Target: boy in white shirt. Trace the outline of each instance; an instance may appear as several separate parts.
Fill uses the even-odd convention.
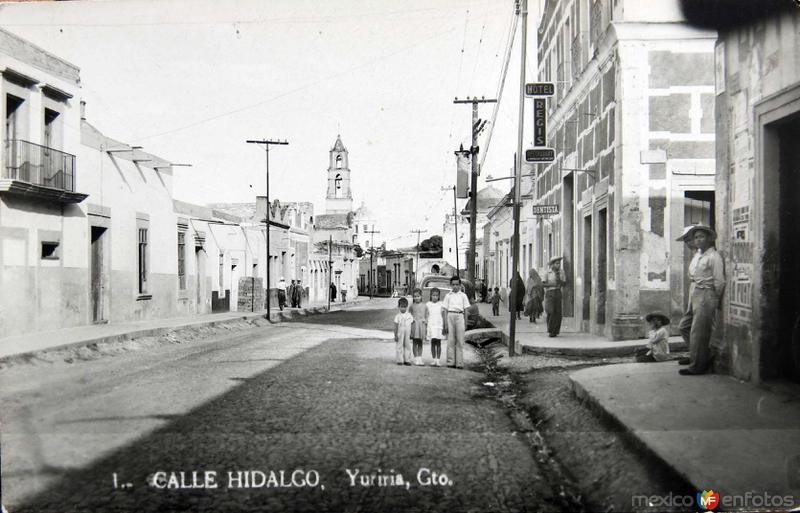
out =
[[[412,355],[412,346],[411,337],[414,320],[413,316],[408,311],[408,301],[405,297],[401,297],[398,302],[399,313],[394,317],[394,337],[396,344],[396,363],[399,365],[411,365]]]

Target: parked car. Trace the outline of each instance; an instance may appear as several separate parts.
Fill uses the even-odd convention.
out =
[[[451,290],[450,281],[450,277],[443,275],[427,275],[422,278],[419,287],[422,291],[422,303],[430,301],[430,292],[434,287],[440,289],[440,300],[443,300],[445,295]],[[471,304],[467,312],[467,330],[474,329],[482,325],[478,307],[476,301],[475,288],[471,281],[462,278],[461,281],[465,293],[469,299]]]

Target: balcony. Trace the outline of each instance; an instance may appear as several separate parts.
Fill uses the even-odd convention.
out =
[[[6,140],[4,146],[4,165],[0,179],[0,193],[29,196],[58,201],[62,203],[80,203],[87,195],[75,192],[75,156],[55,149],[22,140]]]

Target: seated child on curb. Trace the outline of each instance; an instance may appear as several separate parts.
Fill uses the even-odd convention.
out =
[[[414,321],[413,316],[408,311],[408,301],[405,297],[401,297],[398,302],[399,313],[394,317],[394,337],[396,344],[396,363],[399,365],[411,365],[412,354],[411,347],[411,338]]]
[[[499,306],[501,298],[498,287],[494,287],[494,293],[491,298],[492,310],[492,314],[495,316],[499,316]]]
[[[668,341],[669,334],[666,326],[670,323],[670,319],[662,313],[651,313],[644,317],[650,328],[649,336],[648,347],[637,350],[636,357],[636,362],[658,362],[665,361],[670,359],[670,353]]]

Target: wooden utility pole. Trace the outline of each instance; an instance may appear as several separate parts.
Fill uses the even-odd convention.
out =
[[[269,321],[270,311],[270,247],[269,224],[270,211],[269,192],[269,149],[270,145],[289,145],[288,141],[269,140],[265,139],[263,140],[247,140],[246,143],[263,145],[265,147],[266,163],[266,208],[265,219],[266,231],[265,235],[266,257],[266,282],[265,286],[266,292],[266,304],[267,318]]]
[[[374,230],[374,224],[371,229],[363,232],[371,235],[370,252],[370,273],[368,282],[370,289],[370,299],[373,299],[373,290],[374,286],[373,281],[373,266],[374,244],[374,234],[382,232]]]
[[[479,150],[477,138],[480,131],[485,123],[478,120],[478,103],[496,103],[497,99],[489,99],[473,97],[472,99],[467,98],[463,100],[455,99],[453,103],[460,104],[472,103],[472,145],[470,149],[471,157],[470,204],[470,228],[469,249],[467,253],[467,276],[474,286],[476,275],[476,255],[477,191],[479,170],[477,157]]]
[[[522,24],[521,39],[521,65],[520,76],[518,146],[515,162],[513,218],[514,222],[514,232],[512,244],[512,266],[514,273],[512,277],[511,298],[508,304],[512,305],[509,329],[509,356],[516,356],[516,305],[512,302],[516,300],[517,290],[520,284],[515,280],[519,267],[520,233],[520,222],[521,180],[523,156],[522,149],[523,139],[526,68],[527,0],[517,0],[521,5],[517,12],[521,19]]]
[[[420,239],[420,234],[428,232],[426,230],[422,230],[416,229],[411,231],[411,233],[417,233],[418,237],[416,248],[416,262],[414,271],[415,281],[415,287],[417,282],[417,275],[419,268],[419,261]]]

